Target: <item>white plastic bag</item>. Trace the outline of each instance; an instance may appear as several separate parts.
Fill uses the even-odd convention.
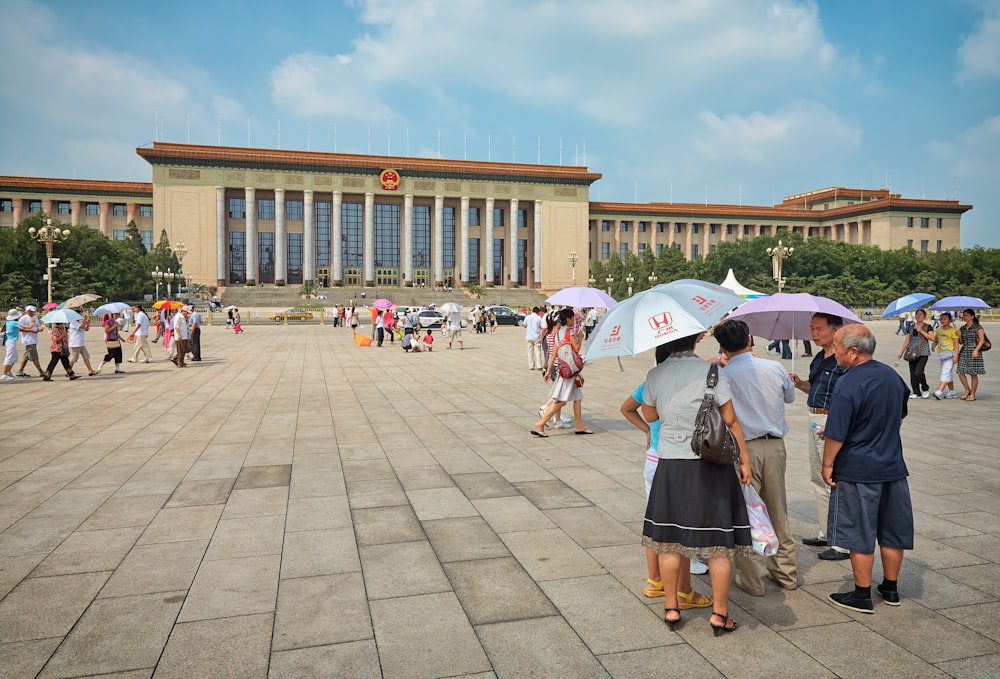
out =
[[[741,485],[746,503],[752,541],[754,551],[763,556],[774,556],[777,552],[779,543],[764,502],[751,484]]]

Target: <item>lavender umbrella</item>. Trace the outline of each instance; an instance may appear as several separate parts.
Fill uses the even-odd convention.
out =
[[[845,323],[862,323],[861,319],[848,309],[834,300],[805,293],[778,293],[770,296],[751,300],[729,315],[729,319],[738,319],[746,322],[752,335],[772,339],[805,339],[811,337],[810,324],[814,313],[826,313],[842,317]]]
[[[556,305],[578,308],[592,307],[610,309],[618,303],[609,295],[600,289],[582,286],[566,287],[555,293],[546,300],[550,303]]]

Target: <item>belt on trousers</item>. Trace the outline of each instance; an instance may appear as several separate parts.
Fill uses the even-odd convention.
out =
[[[828,414],[830,410],[823,408],[818,408],[810,407],[809,412],[813,414]]]
[[[749,440],[760,440],[777,439],[781,439],[782,437],[774,435],[768,434],[766,434]]]

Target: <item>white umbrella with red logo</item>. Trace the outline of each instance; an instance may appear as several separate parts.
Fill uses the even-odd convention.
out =
[[[636,355],[669,341],[706,331],[724,316],[748,300],[714,283],[691,279],[683,279],[653,287],[619,303],[606,313],[591,336],[586,349],[587,360],[605,357]]]

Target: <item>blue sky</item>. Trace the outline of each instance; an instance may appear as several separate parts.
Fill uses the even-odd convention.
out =
[[[252,146],[483,160],[583,164],[605,176],[591,188],[592,200],[705,202],[769,205],[785,196],[828,186],[891,188],[907,197],[954,198],[976,206],[963,219],[962,245],[1000,246],[1000,0],[913,0],[909,2],[752,0],[377,0],[279,5],[251,0],[239,3],[0,0],[0,174],[148,181],[151,172],[133,149],[154,140],[216,144],[247,146],[248,118]]]

